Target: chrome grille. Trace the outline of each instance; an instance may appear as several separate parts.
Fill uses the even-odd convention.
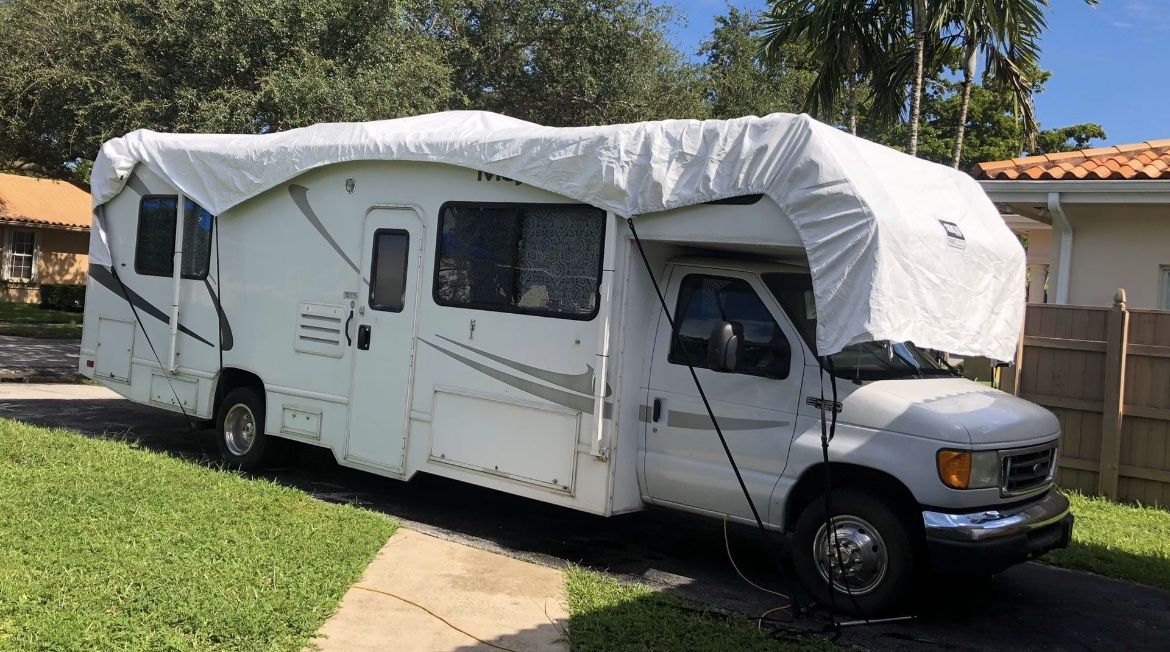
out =
[[[1047,445],[1039,448],[1033,448],[1016,451],[1003,451],[1002,456],[1001,493],[1006,496],[1022,494],[1051,484],[1057,450],[1055,445]]]

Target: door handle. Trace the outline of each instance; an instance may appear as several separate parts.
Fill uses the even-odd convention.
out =
[[[662,407],[662,403],[661,399],[657,398],[653,400],[652,409],[652,421],[656,423],[660,420]]]
[[[357,348],[360,350],[368,350],[370,346],[371,332],[371,327],[368,325],[359,325],[357,336]]]
[[[347,342],[347,346],[352,346],[353,343],[350,334],[350,325],[354,317],[354,312],[352,308],[346,321],[344,326],[344,330]]]

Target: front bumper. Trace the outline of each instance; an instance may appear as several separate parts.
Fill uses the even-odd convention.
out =
[[[1070,541],[1074,517],[1070,512],[1068,499],[1055,490],[1051,490],[1038,501],[1006,508],[956,514],[930,511],[923,512],[926,541],[932,564],[936,570],[947,572],[998,572],[1012,565],[1034,558],[1054,549],[1067,547]]]

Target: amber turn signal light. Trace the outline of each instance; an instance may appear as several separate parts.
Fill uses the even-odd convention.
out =
[[[965,489],[969,487],[972,464],[972,455],[968,451],[940,450],[937,455],[938,470],[941,481],[947,486],[954,489]]]

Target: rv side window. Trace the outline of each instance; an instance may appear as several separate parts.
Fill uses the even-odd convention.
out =
[[[171,277],[173,273],[173,259],[176,219],[177,195],[149,195],[141,198],[135,257],[135,271],[139,274]],[[212,218],[210,213],[192,201],[187,199],[184,206],[182,277],[188,279],[202,280],[207,277],[210,263]]]
[[[404,306],[404,297],[407,275],[407,268],[409,245],[409,234],[405,231],[399,230],[381,229],[375,232],[370,282],[369,306],[378,311],[401,312]]]
[[[708,368],[707,359],[708,347],[712,331],[719,322],[733,322],[743,326],[743,338],[738,373],[775,377],[785,377],[788,369],[778,369],[777,364],[785,358],[783,351],[788,349],[786,336],[751,285],[743,279],[692,274],[685,277],[681,284],[675,313],[677,331],[672,337],[668,361],[675,364],[690,365],[697,368]]]
[[[449,202],[441,210],[434,292],[435,301],[441,305],[585,320],[593,319],[598,309],[605,212],[591,206],[535,204],[481,204]]]

